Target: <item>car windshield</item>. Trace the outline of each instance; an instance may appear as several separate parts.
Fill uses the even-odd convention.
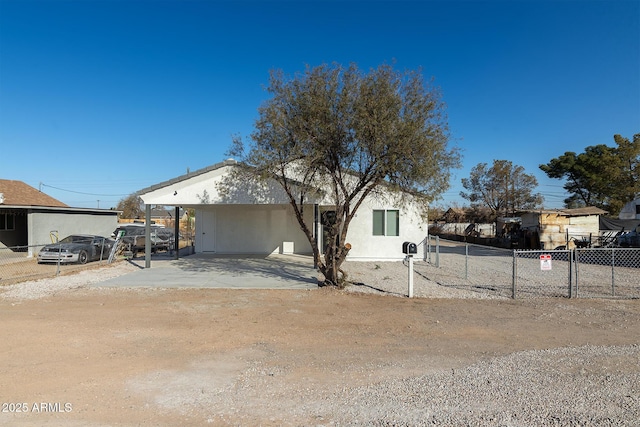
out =
[[[64,239],[60,240],[60,243],[91,243],[92,241],[92,237],[88,236],[70,235],[72,236],[65,237]]]
[[[131,236],[144,235],[145,233],[145,228],[143,227],[134,226],[130,227],[122,227],[117,230],[123,231],[125,232],[125,236]],[[118,234],[116,231],[115,235],[117,236]]]

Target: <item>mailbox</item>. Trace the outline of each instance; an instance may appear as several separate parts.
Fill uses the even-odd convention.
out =
[[[417,254],[417,245],[414,243],[408,242],[404,242],[402,246],[402,250],[404,254]]]

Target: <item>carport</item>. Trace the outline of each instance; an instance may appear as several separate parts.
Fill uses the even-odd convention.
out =
[[[244,289],[313,289],[318,287],[317,273],[313,266],[312,256],[296,255],[254,255],[240,256],[200,253],[176,259],[154,259],[154,268],[143,268],[143,261],[134,260],[139,270],[92,285],[98,287],[125,288],[196,288],[205,289],[209,288]]]
[[[195,213],[195,232],[192,249],[198,254],[222,254],[243,257],[261,253],[265,257],[275,254],[290,254],[307,255],[313,253],[308,240],[300,227],[284,191],[275,183],[264,184],[249,183],[237,179],[232,172],[239,166],[235,160],[230,159],[225,161],[152,186],[139,191],[138,195],[145,204],[145,261],[144,268],[150,268],[152,259],[150,243],[151,223],[151,206],[175,207],[175,218],[179,217],[179,209],[193,209]],[[311,202],[304,213],[304,220],[314,233],[319,233],[317,205]],[[174,235],[178,235],[179,229],[178,221],[174,221]],[[174,252],[176,259],[180,254],[174,246]],[[153,269],[157,266],[154,259]]]

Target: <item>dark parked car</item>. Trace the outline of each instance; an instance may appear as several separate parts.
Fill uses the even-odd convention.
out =
[[[57,243],[50,244],[43,247],[38,254],[37,259],[39,263],[49,262],[76,263],[84,264],[90,261],[107,259],[114,243],[112,239],[94,235],[70,235],[61,240]]]
[[[112,234],[112,236],[117,237],[122,231],[123,235],[120,239],[126,250],[129,250],[135,254],[145,249],[145,227],[142,225],[120,225]],[[174,238],[174,234],[172,230],[165,228],[154,226],[151,227],[151,248],[153,252],[157,252],[159,250],[169,250],[173,246]]]

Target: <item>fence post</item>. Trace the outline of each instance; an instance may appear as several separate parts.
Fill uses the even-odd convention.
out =
[[[436,267],[440,267],[439,263],[440,245],[440,241],[439,236],[436,236]]]
[[[568,252],[569,261],[568,264],[568,282],[569,290],[568,288],[569,298],[573,298],[573,290],[572,277],[573,267],[574,263],[575,249],[571,250],[571,248]]]
[[[465,243],[465,280],[469,279],[468,278],[468,267],[469,249],[469,244],[467,243]]]
[[[577,248],[575,249],[576,253],[575,265],[574,269],[575,273],[575,293],[574,297],[579,299],[579,295],[580,271],[579,273],[580,265],[580,261],[579,263],[580,255],[581,251]],[[586,258],[586,253],[585,256]]]
[[[516,299],[517,276],[517,258],[516,251],[514,248],[513,252],[512,271],[512,299]]]
[[[430,236],[428,233],[424,241],[423,248],[423,261],[425,262],[429,261],[428,257],[430,248],[429,245]]]
[[[612,249],[611,258],[612,263],[611,264],[611,271],[612,277],[611,281],[612,285],[612,296],[615,296],[615,248],[610,248]]]

